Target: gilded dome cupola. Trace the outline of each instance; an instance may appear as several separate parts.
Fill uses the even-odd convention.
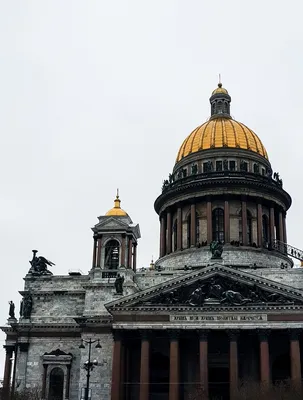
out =
[[[230,116],[230,109],[231,97],[226,89],[222,87],[222,83],[219,81],[218,87],[212,93],[210,98],[211,110],[211,116],[206,122],[196,128],[183,142],[179,150],[176,160],[177,163],[187,156],[202,150],[219,149],[236,149],[247,150],[258,154],[268,160],[268,156],[265,148],[258,136],[252,130],[242,123],[237,121]]]
[[[222,87],[222,83],[220,82],[219,81],[218,87],[212,92],[212,96],[210,97],[211,109],[211,119],[224,117],[225,118],[231,118],[230,113],[230,106],[231,98],[226,89]]]
[[[105,215],[106,216],[116,216],[114,217],[120,216],[124,217],[128,215],[121,207],[121,205],[120,207],[121,201],[119,197],[119,192],[117,189],[117,194],[115,199],[114,202],[114,207],[108,211]]]

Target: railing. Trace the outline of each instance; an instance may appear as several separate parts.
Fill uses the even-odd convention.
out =
[[[103,270],[102,273],[102,278],[105,279],[116,278],[118,272],[116,271],[118,270]]]
[[[282,188],[282,184],[279,181],[275,180],[270,176],[263,175],[251,172],[241,171],[231,171],[228,170],[224,171],[214,171],[203,173],[192,174],[185,177],[175,178],[174,181],[169,182],[168,180],[164,181],[165,182],[162,189],[162,193],[169,189],[177,187],[182,184],[182,185],[194,181],[200,180],[204,180],[218,178],[226,178],[226,177],[247,179],[256,181],[257,180],[265,183],[274,185],[279,188]]]
[[[273,247],[273,249],[285,255],[287,255],[297,259],[301,261],[303,261],[303,250],[301,250],[283,242],[279,240],[275,240],[272,247]]]

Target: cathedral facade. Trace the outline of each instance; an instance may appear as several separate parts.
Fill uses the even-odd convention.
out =
[[[163,183],[162,192],[154,203],[160,224],[160,256],[149,268],[137,268],[137,248],[141,229],[122,208],[118,193],[112,209],[99,218],[93,229],[93,246],[92,265],[87,276],[75,271],[61,277],[51,274],[48,269],[50,262],[34,251],[30,269],[25,277],[20,318],[16,318],[12,308],[7,324],[1,328],[6,334],[6,354],[3,389],[6,394],[27,389],[39,389],[42,400],[77,399],[128,400],[145,400],[236,399],[240,383],[247,380],[259,383],[265,390],[278,381],[289,380],[293,389],[300,393],[302,379],[303,269],[294,267],[293,257],[302,261],[303,253],[287,243],[286,215],[291,205],[291,198],[285,190],[279,174],[273,171],[267,152],[258,136],[248,127],[232,118],[230,112],[231,97],[220,83],[210,97],[211,117],[185,139],[178,152],[174,168]]]

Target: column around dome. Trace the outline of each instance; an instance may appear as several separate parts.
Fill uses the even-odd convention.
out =
[[[263,204],[259,203],[257,205],[257,234],[258,246],[261,247],[263,246],[262,233],[262,205]]]
[[[165,232],[166,234],[165,222],[165,218],[163,214],[160,219],[160,257],[163,257],[166,253]]]
[[[283,229],[284,243],[287,243],[287,236],[286,221],[286,212],[284,212],[283,215]]]
[[[196,245],[196,204],[192,202],[190,210],[191,214],[191,224],[190,241],[191,247],[197,246]]]
[[[227,200],[225,200],[224,205],[224,228],[225,232],[224,233],[225,243],[229,243],[230,241],[230,212],[229,201]]]
[[[208,199],[207,202],[207,242],[209,245],[212,241],[212,204],[211,199]]]
[[[283,233],[284,229],[283,222],[283,218],[282,211],[280,210],[278,215],[279,221],[279,240],[282,242],[284,242],[284,237]]]
[[[182,249],[182,209],[180,204],[177,209],[177,251]]]
[[[248,245],[247,234],[247,204],[246,199],[244,200],[243,198],[242,203],[242,242],[244,246],[246,246]],[[241,242],[241,238],[239,238],[240,240]]]
[[[172,217],[171,212],[169,209],[167,212],[167,221],[166,225],[167,231],[167,245],[166,254],[170,254],[172,251]]]
[[[271,206],[269,211],[269,215],[270,233],[270,240],[271,246],[272,246],[275,240],[275,211],[273,206]]]

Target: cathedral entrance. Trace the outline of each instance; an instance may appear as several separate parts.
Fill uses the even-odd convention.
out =
[[[161,340],[161,339],[157,342],[152,344],[152,347],[150,357],[151,358],[150,363],[150,400],[167,400],[169,393],[169,359],[168,344],[167,340]]]
[[[221,331],[217,331],[219,332],[214,332],[209,341],[209,396],[210,400],[229,400],[229,379],[230,381],[229,372],[229,340],[227,335]]]
[[[219,364],[217,365],[210,366],[209,371],[209,396],[210,400],[229,400],[229,370],[228,366]]]
[[[159,352],[154,352],[151,356],[151,372],[150,395],[150,400],[167,400],[169,392],[169,357]]]
[[[56,367],[52,370],[50,374],[49,393],[48,400],[61,400],[63,399],[64,379],[64,374],[61,368]]]

